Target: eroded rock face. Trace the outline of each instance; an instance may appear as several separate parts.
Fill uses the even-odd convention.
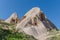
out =
[[[6,21],[5,19],[5,22],[12,23],[17,25],[16,28],[17,31],[18,29],[18,32],[24,31],[26,34],[34,36],[36,39],[41,40],[45,40],[44,37],[46,37],[49,33],[50,30],[54,29],[58,30],[54,24],[49,20],[47,18],[40,9],[41,8],[35,7],[33,8],[25,14],[23,18],[22,17],[21,21],[19,20],[17,14],[13,13]]]
[[[58,29],[53,25],[53,23],[50,22],[43,13],[40,9],[41,8],[35,7],[30,10],[30,11],[27,12],[27,13],[24,15],[25,17],[23,18],[23,20],[21,20],[21,22],[17,24],[16,28],[17,30],[21,31],[21,30],[24,31],[26,34],[33,35],[34,37],[37,38],[38,40],[41,39],[41,40],[45,40],[43,39],[44,37],[46,37],[49,33],[50,30],[52,30],[52,29]],[[43,36],[41,37],[41,36]],[[43,37],[43,38],[42,38]]]
[[[5,20],[5,22],[13,24],[18,24],[16,23],[20,22],[20,18],[19,20],[18,17],[16,13],[13,13],[9,18]]]

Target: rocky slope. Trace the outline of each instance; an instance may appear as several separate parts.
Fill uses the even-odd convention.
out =
[[[58,30],[54,24],[46,17],[40,9],[41,8],[35,7],[31,9],[31,10],[26,13],[22,19],[19,19],[16,13],[13,13],[9,18],[4,21],[5,22],[11,24],[13,24],[15,27],[17,32],[18,30],[19,34],[21,32],[23,32],[29,35],[31,35],[35,37],[36,39],[41,40],[46,40],[45,36],[46,38],[50,33],[50,31],[54,29],[57,30]]]

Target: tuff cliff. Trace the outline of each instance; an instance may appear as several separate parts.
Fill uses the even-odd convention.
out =
[[[23,32],[29,35],[31,35],[35,37],[36,39],[41,40],[46,40],[44,39],[48,34],[49,36],[49,31],[50,31],[54,29],[58,30],[56,26],[48,19],[40,9],[41,8],[35,7],[33,8],[25,14],[23,18],[21,19],[19,19],[16,13],[14,13],[6,20],[5,21],[5,22],[14,24],[15,26],[16,24],[16,31],[21,32]]]

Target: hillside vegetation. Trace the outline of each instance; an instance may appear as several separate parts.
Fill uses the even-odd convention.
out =
[[[15,30],[15,26],[12,24],[10,24],[3,22],[1,23],[0,24],[0,40],[38,40],[33,37],[33,36],[25,34],[24,32],[19,33]],[[60,31],[52,30],[51,29],[49,37],[48,36],[47,40],[60,40]]]
[[[60,40],[60,31],[53,30],[49,32],[51,33],[50,34],[48,39],[51,40]]]
[[[19,33],[15,31],[15,29],[14,25],[3,22],[4,23],[0,23],[0,40],[36,40],[33,36],[25,34],[24,32]],[[12,30],[10,29],[12,26]]]

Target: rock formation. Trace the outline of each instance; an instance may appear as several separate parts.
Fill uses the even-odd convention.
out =
[[[13,24],[16,24],[20,22],[20,18],[19,20],[18,17],[16,13],[13,13],[9,18],[5,20],[5,22]]]
[[[40,10],[40,8],[37,7],[32,8],[30,11],[27,12],[24,16],[23,20],[21,22],[17,24],[16,28],[18,31],[24,31],[26,34],[33,35],[34,37],[37,38],[38,40],[41,39],[41,40],[45,40],[42,37],[44,37],[48,35],[50,30],[54,29],[59,30],[56,28],[53,23],[51,23],[51,21],[48,20],[45,15],[43,14],[43,12]],[[42,37],[41,36],[42,36]]]
[[[16,30],[18,30],[18,32],[21,32],[21,31],[25,32],[26,34],[34,36],[36,39],[38,39],[38,40],[46,40],[43,38],[46,37],[49,33],[50,30],[55,29],[58,30],[55,25],[50,20],[47,19],[47,17],[43,14],[43,12],[40,10],[40,8],[36,7],[33,8],[25,14],[21,21],[18,19],[17,14],[14,13],[14,14],[11,15],[7,20],[4,21],[9,23],[17,24],[17,26],[16,26]],[[20,22],[18,23],[18,22]],[[19,20],[19,21],[18,21]]]

